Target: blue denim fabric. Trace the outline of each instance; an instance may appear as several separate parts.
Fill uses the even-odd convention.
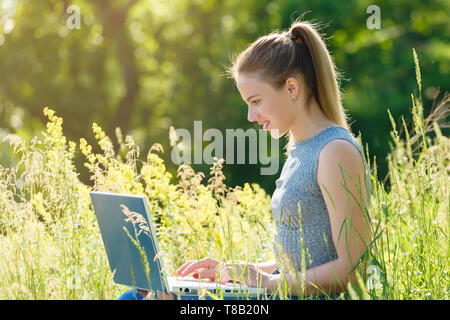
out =
[[[144,299],[139,293],[137,289],[131,289],[121,295],[117,300],[142,300]],[[198,300],[198,296],[180,296],[174,295],[174,300],[178,300],[179,297],[181,301],[182,300]],[[319,300],[327,300],[327,297],[318,296],[320,297],[308,297],[304,299]],[[224,297],[223,300],[242,300],[238,297]],[[281,300],[279,296],[269,296],[267,300]],[[334,300],[339,298],[339,294],[331,294],[330,298]],[[299,300],[297,296],[293,296],[288,299],[291,300]],[[204,300],[214,300],[210,297],[205,295]],[[251,298],[248,300],[258,300],[257,298]],[[264,299],[262,296],[259,300]]]
[[[121,295],[117,300],[142,300],[144,299],[140,294],[137,289],[130,289]],[[180,298],[179,300],[198,300],[198,296],[180,296],[174,295],[174,300],[178,300],[178,298]],[[237,300],[240,298],[228,297],[224,297],[223,301],[224,300]],[[204,299],[207,300],[213,300],[210,296],[205,296]],[[252,299],[250,300],[256,300],[256,298]]]
[[[121,296],[116,299],[118,300],[143,300],[143,298],[140,294],[137,289],[131,289],[122,294]]]
[[[142,300],[144,299],[140,294],[137,289],[130,289],[121,295],[117,300]],[[180,296],[174,295],[174,300],[186,300],[198,300],[198,296]],[[223,300],[240,300],[240,298],[238,297],[224,297]],[[204,299],[207,300],[214,300],[209,296],[205,296]],[[297,297],[292,297],[291,300],[298,300]],[[280,300],[278,296],[273,299],[273,300]],[[249,300],[257,300],[257,298],[252,298]],[[269,297],[269,299],[272,299],[272,298]]]

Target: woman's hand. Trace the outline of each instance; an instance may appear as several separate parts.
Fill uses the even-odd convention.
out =
[[[200,260],[192,260],[187,262],[176,271],[177,275],[182,277],[186,276],[190,274],[199,275],[197,274],[201,271],[208,270],[215,270],[216,268],[221,262],[217,260],[212,258],[207,257]]]
[[[233,263],[227,262],[229,263],[223,263],[217,266],[215,270],[203,270],[198,273],[198,278],[205,278],[209,279],[213,281],[217,279],[223,284],[225,284],[230,281],[234,282],[238,282],[243,284],[249,287],[267,287],[271,278],[271,275],[263,271],[253,264],[249,264]]]
[[[223,284],[224,284],[230,281],[239,282],[251,287],[267,287],[271,279],[271,275],[263,271],[253,264],[231,263],[224,263],[212,258],[207,257],[197,261],[189,261],[177,270],[177,275],[182,276],[186,276],[192,273],[194,278],[207,279],[213,281],[218,280]]]

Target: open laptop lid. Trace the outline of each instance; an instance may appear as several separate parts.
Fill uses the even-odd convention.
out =
[[[110,268],[114,275],[114,281],[117,283],[145,290],[161,290],[167,292],[167,286],[165,276],[162,272],[163,267],[160,259],[154,259],[159,250],[152,221],[149,218],[149,210],[145,196],[128,195],[94,191],[90,193],[95,212],[105,248],[106,250]],[[141,214],[147,223],[149,235],[142,231],[137,238],[136,235],[141,230],[137,222],[135,230],[131,221],[126,222],[127,217],[123,212],[121,205],[125,205],[131,212],[135,212]],[[138,249],[124,230],[124,226],[134,240],[138,239],[141,247],[146,254],[149,266],[149,280],[146,274],[144,265]]]

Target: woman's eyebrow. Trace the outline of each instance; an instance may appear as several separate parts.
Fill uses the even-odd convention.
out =
[[[253,97],[257,96],[257,94],[252,96],[251,96],[246,99],[246,101],[248,101]]]

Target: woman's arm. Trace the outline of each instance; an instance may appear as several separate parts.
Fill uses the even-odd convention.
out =
[[[264,262],[254,264],[255,266],[265,272],[270,274],[274,272],[278,266],[278,264],[276,260],[272,260]]]
[[[278,266],[278,262],[275,260],[269,260],[271,261],[267,261],[258,263],[246,263],[243,261],[228,261],[229,264],[234,264],[232,265],[238,266],[242,269],[244,269],[246,265],[250,265],[254,267],[259,269],[264,272],[270,274],[274,272]]]
[[[345,261],[338,259],[307,270],[306,270],[304,274],[299,273],[291,273],[271,275],[265,285],[270,293],[278,289],[284,290],[283,286],[286,284],[290,290],[290,294],[294,296],[298,296],[302,294],[306,296],[311,295],[322,295],[324,292],[328,294],[341,292],[344,291],[348,279]],[[302,283],[304,287],[304,291],[302,293]]]
[[[359,152],[351,143],[341,140],[334,140],[327,144],[322,150],[319,157],[317,180],[325,201],[329,215],[333,241],[338,257],[337,259],[305,271],[302,279],[302,273],[291,273],[286,275],[286,281],[291,290],[292,295],[300,294],[302,283],[305,290],[304,294],[320,294],[320,290],[316,290],[315,286],[328,293],[340,292],[344,290],[347,283],[355,281],[356,273],[350,272],[366,249],[372,238],[366,208],[368,203],[364,185],[365,170],[363,161]],[[270,275],[267,285],[268,289],[272,291],[284,282],[281,275]]]

